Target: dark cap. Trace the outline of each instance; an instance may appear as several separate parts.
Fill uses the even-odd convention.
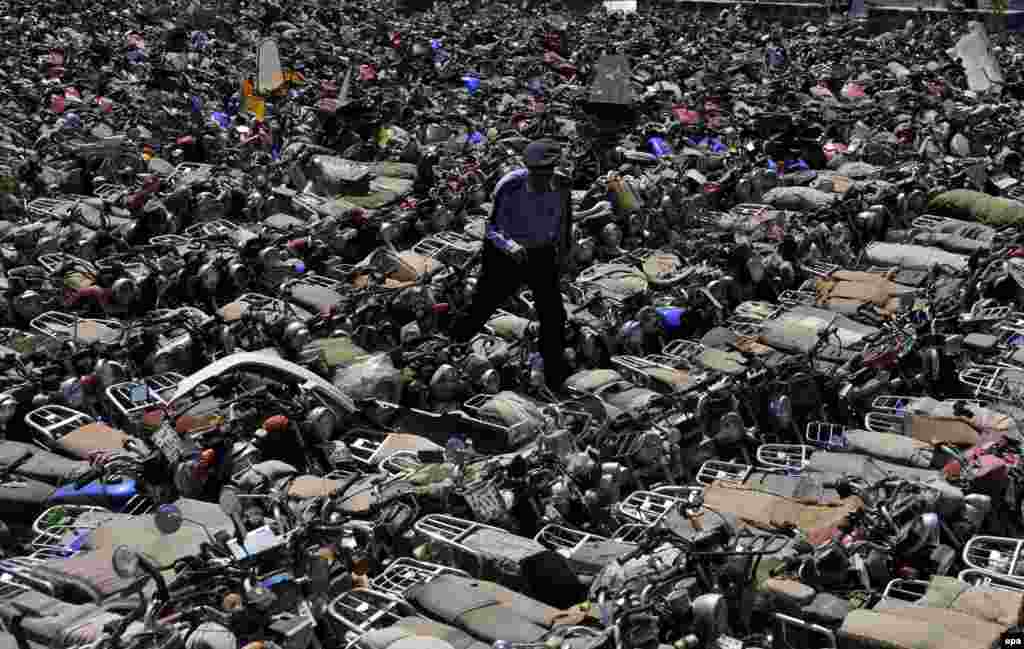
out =
[[[524,155],[525,163],[528,168],[538,168],[553,167],[557,165],[561,158],[561,147],[555,142],[548,140],[538,140],[530,143],[526,148]]]

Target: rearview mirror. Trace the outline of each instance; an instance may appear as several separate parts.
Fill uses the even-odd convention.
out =
[[[162,535],[170,535],[176,533],[182,526],[184,519],[180,508],[173,504],[168,503],[160,506],[154,514],[154,521],[157,528]]]

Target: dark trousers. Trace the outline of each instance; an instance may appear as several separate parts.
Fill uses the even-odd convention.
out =
[[[568,372],[563,354],[566,315],[559,286],[559,276],[556,251],[553,246],[528,250],[528,262],[521,265],[488,242],[484,243],[482,272],[477,284],[470,310],[455,323],[453,337],[456,342],[465,342],[480,331],[496,310],[510,298],[524,284],[532,291],[540,326],[540,350],[544,363],[546,382],[553,388],[561,384],[567,377]]]

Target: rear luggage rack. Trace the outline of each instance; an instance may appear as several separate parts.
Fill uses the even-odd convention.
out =
[[[694,511],[700,511],[703,506],[703,489],[699,487],[674,487],[669,490],[645,491],[637,491],[632,493],[619,504],[617,508],[618,513],[633,522],[642,524],[647,527],[657,524],[668,514],[678,508]]]
[[[754,468],[748,464],[715,460],[707,460],[700,468],[696,478],[698,482],[708,485],[716,481],[725,481],[743,484]]]
[[[108,345],[120,342],[122,337],[123,325],[120,321],[85,318],[81,318],[76,315],[54,311],[41,314],[30,322],[30,328],[41,334],[57,340],[84,340],[87,344],[95,342]]]
[[[846,450],[849,446],[849,442],[846,436],[847,428],[839,424],[815,421],[817,422],[808,422],[805,435],[806,440],[812,444],[829,450],[838,451]]]
[[[767,467],[793,473],[799,473],[809,464],[811,456],[816,449],[808,445],[796,444],[763,444],[758,447],[756,454],[758,463]]]
[[[556,524],[549,524],[544,527],[535,535],[534,540],[543,545],[566,556],[570,556],[585,544],[594,541],[605,541],[607,537],[584,532]]]
[[[983,571],[994,575],[1006,577],[1019,582],[1024,586],[1024,557],[1022,553],[1024,549],[1024,539],[992,536],[974,536],[964,545],[962,556],[964,563],[970,568]]]
[[[419,561],[407,557],[403,557],[394,561],[381,573],[372,579],[370,583],[373,590],[400,597],[411,587],[428,582],[437,577],[444,575],[450,575],[464,577],[470,576],[463,571],[434,563]]]
[[[174,371],[145,378],[142,383],[130,382],[115,384],[107,389],[106,395],[110,403],[114,405],[119,412],[122,427],[132,434],[138,433],[145,412],[154,408],[166,406],[180,383],[186,377]]]
[[[910,604],[916,604],[924,599],[928,589],[929,581],[919,580],[893,579],[887,585],[882,595],[882,601],[887,603],[898,602]]]
[[[1024,390],[1024,370],[1019,370],[990,365],[974,365],[961,371],[958,376],[961,382],[966,386],[972,388],[975,396],[1011,402],[1019,399]]]
[[[1017,580],[1013,578],[999,575],[984,570],[972,569],[965,569],[959,573],[958,578],[960,581],[974,586],[988,588],[999,591],[1019,593],[1024,594],[1024,581]]]
[[[41,443],[47,448],[51,448],[59,439],[83,426],[95,422],[92,417],[82,412],[60,405],[46,405],[31,411],[25,415],[25,424],[36,433]]]
[[[328,611],[334,621],[360,637],[371,630],[389,627],[403,618],[413,614],[412,607],[399,598],[388,593],[361,588],[348,591],[340,595],[328,605]]]
[[[774,636],[775,646],[789,647],[808,646],[813,646],[817,649],[836,649],[838,645],[835,634],[831,629],[815,624],[808,623],[804,620],[779,613],[775,613],[776,629]],[[796,635],[798,631],[805,639],[808,635],[813,636],[815,640],[807,639],[807,643],[802,643],[798,640],[792,641],[788,638],[792,635]]]

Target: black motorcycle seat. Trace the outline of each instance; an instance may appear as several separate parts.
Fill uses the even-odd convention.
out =
[[[417,636],[424,636],[441,640],[452,646],[453,649],[489,649],[490,645],[476,639],[464,631],[460,629],[421,617],[403,617],[389,627],[370,631],[360,638],[359,643],[362,649],[388,649],[398,641],[404,639]]]
[[[549,631],[560,611],[495,583],[454,576],[444,575],[423,584],[416,585],[406,593],[406,598],[412,603],[439,620],[463,629],[481,640],[492,642],[500,639],[515,643],[530,643],[540,641]]]
[[[333,289],[313,284],[300,283],[291,284],[287,289],[287,295],[288,299],[307,309],[317,312],[336,305],[342,301],[342,295]]]
[[[41,449],[35,445],[14,441],[1,441],[0,446],[0,469],[9,464],[15,462],[27,452],[31,452],[32,456],[17,468],[17,474],[29,477],[49,484],[60,485],[71,481],[88,471],[91,467],[89,463],[85,461],[71,460],[54,453]]]

